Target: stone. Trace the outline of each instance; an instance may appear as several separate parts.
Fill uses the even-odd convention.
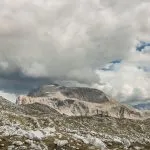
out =
[[[19,146],[23,145],[23,142],[19,141],[15,141],[14,140],[13,145]]]
[[[66,140],[61,140],[55,139],[54,144],[56,144],[56,145],[61,147],[67,145],[68,143],[68,141]]]

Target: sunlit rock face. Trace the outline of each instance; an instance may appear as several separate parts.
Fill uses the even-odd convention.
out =
[[[19,96],[16,102],[19,105],[24,105],[36,103],[43,104],[48,106],[58,111],[59,113],[68,115],[69,116],[90,116],[94,115],[109,116],[120,118],[141,118],[142,114],[138,111],[134,109],[127,106],[121,104],[107,96],[105,93],[99,90],[90,88],[74,87],[67,87],[56,85],[45,85],[40,87],[29,92],[28,96]]]
[[[30,92],[29,92],[28,96],[35,97],[44,97],[44,96],[53,98],[66,99],[66,98],[77,99],[84,101],[91,102],[99,103],[108,102],[109,100],[109,99],[106,95],[106,94],[99,90],[90,88],[78,87],[67,87],[56,85],[44,85],[37,89],[35,89]]]

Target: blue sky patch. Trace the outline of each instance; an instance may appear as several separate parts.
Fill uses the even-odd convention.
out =
[[[121,63],[122,60],[121,59],[119,60],[115,60],[109,63],[116,64]]]
[[[142,52],[144,48],[148,46],[150,46],[150,42],[145,42],[141,41],[139,45],[137,45],[136,50],[141,52],[141,50]]]
[[[106,71],[111,71],[115,70],[116,65],[120,64],[122,62],[121,58],[120,60],[118,59],[119,60],[115,60],[105,65],[101,70]]]

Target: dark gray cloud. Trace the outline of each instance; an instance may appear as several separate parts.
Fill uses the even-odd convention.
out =
[[[148,0],[139,1],[141,0],[122,0],[124,1],[116,0],[80,0],[76,1],[72,0],[33,0],[32,2],[28,0],[1,0],[0,5],[0,69],[1,89],[6,90],[10,89],[15,89],[15,91],[21,90],[25,91],[28,87],[32,87],[39,84],[60,82],[64,83],[68,81],[74,83],[90,85],[99,81],[99,76],[95,73],[98,68],[102,67],[107,63],[117,59],[127,59],[135,45],[137,40],[148,40],[150,33],[150,12],[149,8],[150,4]]]

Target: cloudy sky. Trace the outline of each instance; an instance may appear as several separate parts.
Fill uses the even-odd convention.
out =
[[[1,95],[13,101],[18,94],[23,94],[35,87],[41,84],[46,84],[55,83],[66,84],[74,86],[82,86],[84,85],[101,89],[120,101],[130,103],[149,101],[150,97],[150,8],[150,4],[149,0],[31,0],[1,0],[0,3],[0,95]]]

